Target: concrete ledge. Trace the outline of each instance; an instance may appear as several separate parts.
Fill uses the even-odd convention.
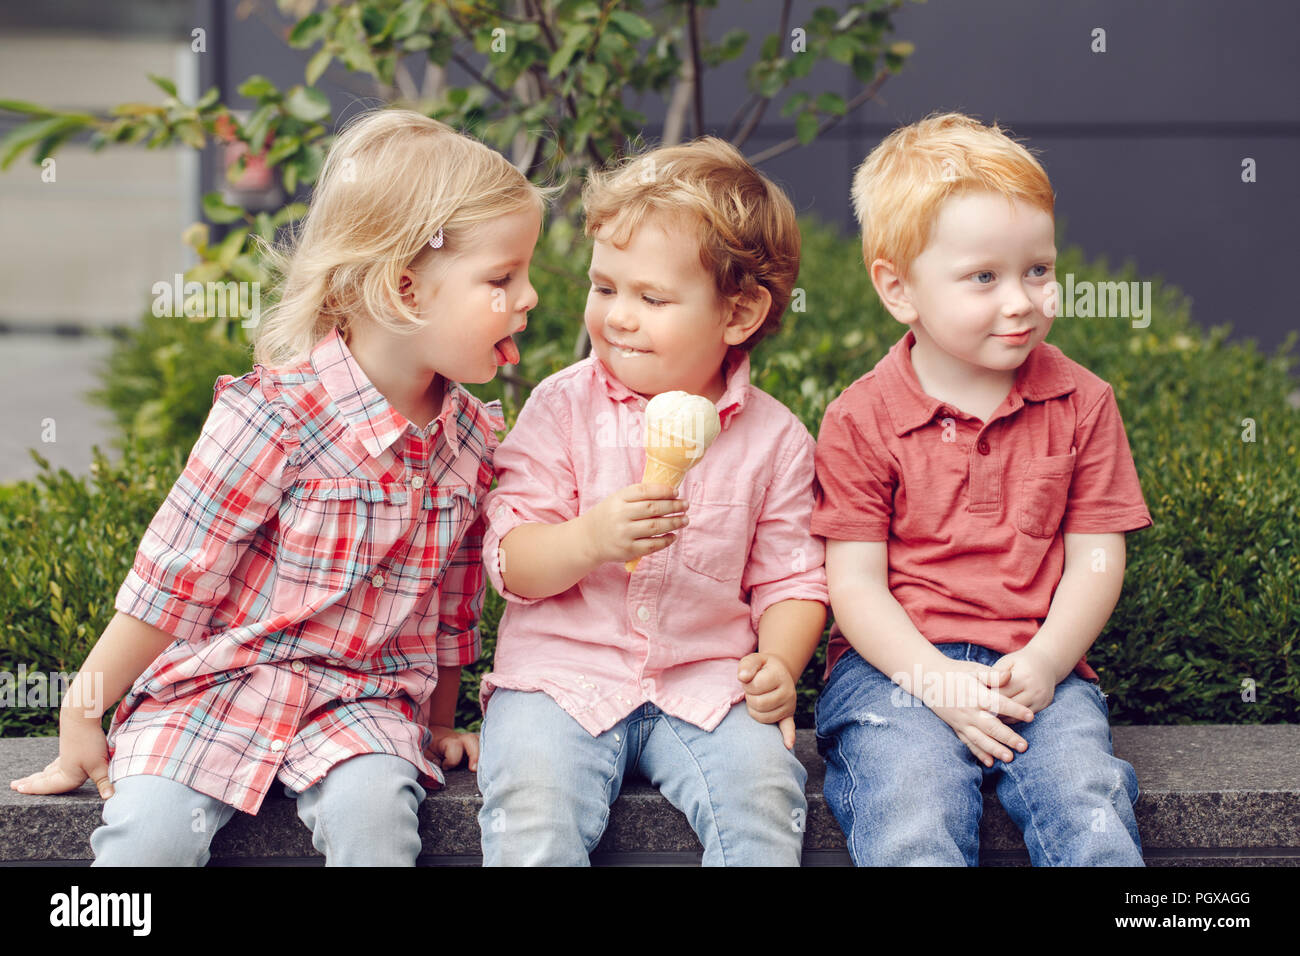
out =
[[[1112,728],[1116,753],[1134,764],[1142,790],[1136,813],[1148,865],[1300,865],[1300,725],[1186,725]],[[8,781],[44,767],[57,753],[56,738],[0,738],[0,865],[79,865],[90,861],[89,835],[100,822],[102,802],[88,784],[70,795],[27,797],[8,789]],[[685,819],[642,779],[629,779],[611,812],[611,821],[593,862],[608,864],[697,864],[700,846]],[[257,818],[240,813],[213,838],[213,865],[293,865],[322,863],[291,801],[278,795],[269,797]],[[431,793],[420,809],[424,851],[421,864],[475,865],[480,862],[477,814],[482,802],[473,775],[463,770],[450,772],[446,789]],[[844,839],[821,794],[825,770],[810,729],[798,733],[797,753],[809,769],[804,865],[848,865]],[[986,865],[1028,865],[1022,838],[991,793],[986,793],[981,833],[981,862]]]

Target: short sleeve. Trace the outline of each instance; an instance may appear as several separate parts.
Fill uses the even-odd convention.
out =
[[[788,462],[769,483],[756,524],[754,536],[741,586],[750,591],[751,623],[756,631],[763,614],[772,605],[785,600],[808,600],[829,603],[824,564],[824,542],[809,531],[813,507],[814,441],[800,424],[786,443],[795,449]]]
[[[893,468],[882,453],[881,443],[868,442],[850,413],[850,407],[842,395],[828,407],[819,432],[816,447],[815,505],[811,523],[812,532],[828,539],[863,541],[888,541],[893,509],[893,499],[897,481]]]
[[[259,528],[277,512],[285,491],[296,475],[297,436],[262,390],[259,368],[239,379],[221,375],[214,388],[214,404],[183,470],[145,532],[132,566],[114,601],[116,609],[188,642],[206,636],[212,614],[232,588],[231,574]]]
[[[1075,439],[1076,458],[1062,527],[1063,533],[1100,533],[1133,531],[1148,527],[1153,523],[1143,498],[1135,466],[1112,388],[1107,384],[1102,396],[1076,426]]]
[[[522,604],[532,604],[542,599],[525,598],[506,590],[500,568],[500,541],[517,526],[530,523],[558,524],[576,518],[578,511],[578,489],[570,453],[571,421],[565,409],[556,406],[557,398],[550,389],[536,389],[527,401],[510,433],[496,450],[494,458],[497,486],[487,497],[484,508],[486,524],[483,543],[483,562],[492,584],[506,600]]]

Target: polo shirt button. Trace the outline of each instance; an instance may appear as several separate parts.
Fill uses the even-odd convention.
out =
[[[297,673],[302,673],[305,669],[305,665],[300,661],[296,660],[291,663],[291,670]]]
[[[412,487],[417,490],[423,488],[424,484],[424,478],[420,475],[415,475],[412,480]]]
[[[980,439],[977,444],[977,449],[981,455],[988,455],[990,452],[990,445],[986,439]]]
[[[650,611],[646,606],[642,605],[637,608],[636,613],[639,620],[645,622],[649,620],[650,616]]]
[[[271,751],[277,753],[283,750],[285,741],[277,739],[272,741],[270,747]]]
[[[327,659],[327,663],[334,665],[338,665],[342,663],[340,659],[332,657]]]
[[[376,573],[371,579],[373,587],[382,588],[384,584],[384,578],[382,574]]]

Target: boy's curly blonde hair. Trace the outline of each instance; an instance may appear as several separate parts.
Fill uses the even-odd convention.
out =
[[[964,114],[950,112],[931,116],[893,132],[874,148],[855,172],[851,193],[855,215],[861,227],[863,258],[868,268],[875,259],[888,260],[900,275],[906,276],[913,261],[926,247],[943,202],[952,196],[975,191],[998,192],[1010,200],[1019,199],[1054,216],[1054,194],[1046,172],[1026,147],[1012,139],[995,123],[991,128]]]
[[[750,297],[762,286],[771,293],[771,304],[763,323],[740,348],[748,351],[779,328],[799,270],[801,240],[793,206],[782,190],[751,166],[733,145],[714,137],[703,137],[686,144],[657,148],[628,158],[613,168],[591,172],[582,192],[586,236],[592,236],[608,223],[613,244],[622,248],[647,216],[656,213],[682,217],[695,227],[700,260],[722,297]]]

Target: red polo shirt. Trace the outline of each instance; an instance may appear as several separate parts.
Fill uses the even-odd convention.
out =
[[[1152,525],[1113,392],[1107,383],[1046,342],[1033,349],[1019,369],[1010,393],[986,423],[923,392],[909,356],[916,337],[910,330],[878,364],[829,405],[819,433],[816,455],[816,506],[811,525],[812,533],[839,540],[888,541],[888,587],[921,633],[932,643],[970,642],[1003,654],[1017,651],[1035,635],[1047,613],[1064,568],[1064,533],[1128,532]],[[827,674],[849,645],[835,628],[829,647]],[[1095,679],[1096,673],[1081,659],[1075,670],[1082,678]]]

